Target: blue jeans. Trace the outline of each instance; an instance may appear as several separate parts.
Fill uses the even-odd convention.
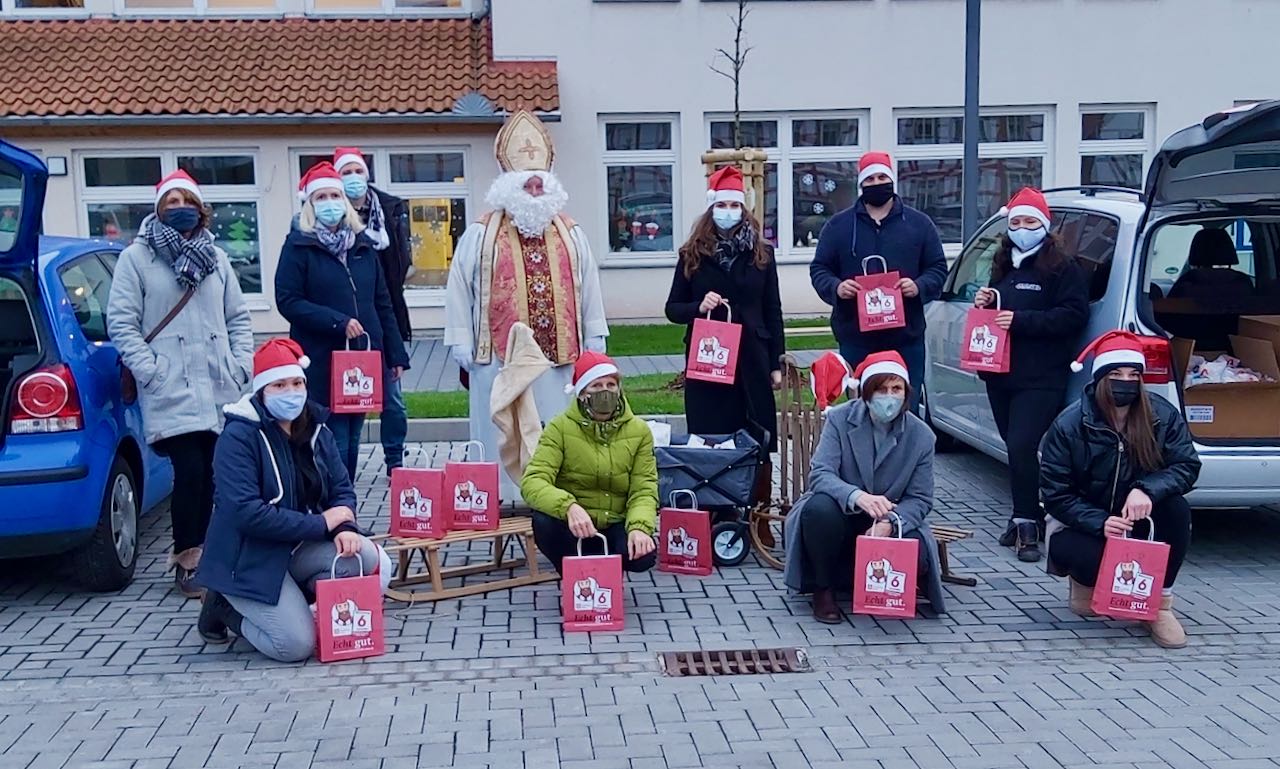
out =
[[[364,414],[334,414],[329,417],[327,424],[334,436],[339,454],[342,458],[350,480],[354,483],[358,464],[361,434],[365,418]]]
[[[914,413],[918,413],[924,378],[925,358],[925,339],[921,338],[897,350],[906,363],[913,395],[908,408]],[[858,343],[862,340],[839,340],[840,354],[852,368],[856,369],[860,362],[871,353],[880,351],[864,344]]]
[[[387,470],[403,465],[404,446],[407,434],[407,413],[400,380],[392,380],[391,370],[387,368],[384,372],[384,403],[380,418],[380,438],[384,453]]]

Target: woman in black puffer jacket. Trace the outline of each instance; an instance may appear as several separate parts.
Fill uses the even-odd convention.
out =
[[[1060,415],[1041,442],[1041,493],[1048,520],[1048,572],[1070,578],[1070,610],[1082,616],[1091,616],[1092,596],[1107,536],[1123,536],[1137,529],[1142,536],[1154,525],[1154,539],[1169,544],[1171,550],[1158,619],[1149,625],[1153,640],[1162,647],[1179,648],[1186,645],[1186,635],[1172,610],[1172,588],[1187,552],[1191,530],[1191,511],[1184,497],[1197,481],[1201,466],[1186,423],[1178,409],[1163,398],[1147,392],[1141,383],[1145,360],[1140,338],[1128,332],[1112,331],[1093,341],[1080,356],[1094,355],[1093,383],[1087,386],[1080,400]]]

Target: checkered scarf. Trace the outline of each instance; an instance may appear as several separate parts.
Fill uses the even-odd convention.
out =
[[[371,187],[366,196],[368,211],[365,222],[366,232],[376,249],[380,251],[388,247],[390,243],[389,236],[386,230],[385,217],[378,194]]]
[[[187,288],[193,288],[216,269],[216,250],[212,235],[207,229],[199,229],[188,238],[162,222],[156,214],[150,214],[143,222],[141,227],[142,235],[148,246],[170,264],[180,285]]]
[[[313,234],[323,247],[345,264],[347,251],[355,244],[356,236],[350,226],[344,220],[336,230],[330,230],[326,227],[318,224],[314,229]]]
[[[727,233],[722,232],[718,233],[715,255],[717,261],[725,272],[729,272],[739,256],[744,255],[754,255],[757,235],[754,227],[744,222],[735,229]]]

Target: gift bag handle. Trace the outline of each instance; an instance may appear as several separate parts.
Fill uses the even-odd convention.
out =
[[[719,303],[726,308],[726,322],[732,323],[732,312],[729,301],[723,297]],[[711,314],[715,308],[713,308],[706,313],[706,319],[711,320]]]
[[[878,259],[882,267],[882,273],[886,273],[888,272],[886,259],[881,255],[871,255],[862,259],[863,275],[870,275],[868,264],[872,259]]]
[[[896,529],[897,533],[896,538],[900,540],[903,539],[902,524],[900,517],[895,513],[891,511],[888,517],[895,521],[896,521]],[[884,538],[895,538],[893,536]]]
[[[1149,532],[1146,541],[1150,542],[1154,542],[1154,520],[1148,516],[1147,520],[1149,525]],[[1129,532],[1125,532],[1124,538],[1128,539],[1132,538]]]
[[[429,455],[419,446],[406,446],[405,451],[405,455],[409,455],[411,453],[418,455],[420,457],[426,457],[429,463]],[[429,466],[423,469],[431,469]]]
[[[463,444],[463,448],[462,461],[469,461],[470,451],[471,446],[475,445],[479,447],[479,462],[485,462],[485,455],[484,444],[478,440],[470,440]]]
[[[604,534],[597,532],[594,536],[599,538],[602,542],[603,552],[604,556],[609,554],[608,541]],[[582,558],[582,546],[583,538],[578,538],[576,546],[578,556]]]
[[[331,565],[331,579],[336,579],[336,567],[338,560],[344,557],[353,557],[357,559],[360,570],[360,578],[365,576],[363,569],[363,560],[358,554],[350,556],[344,556],[340,553],[335,556]]]
[[[686,489],[674,489],[669,494],[669,503],[672,509],[698,510],[698,500],[696,495],[692,490]],[[693,506],[689,508],[682,508],[678,507],[676,500],[679,495],[684,495],[693,500]]]
[[[373,351],[371,338],[368,332],[363,332],[355,337],[356,338],[362,336],[366,338],[366,351]],[[351,351],[351,343],[352,337],[347,337],[344,341],[344,346],[346,351]]]
[[[1001,292],[997,289],[988,287],[988,289],[994,293],[995,297],[995,309],[1000,312],[1001,306],[1002,301]]]

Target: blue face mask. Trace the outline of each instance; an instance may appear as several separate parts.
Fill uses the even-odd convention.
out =
[[[307,391],[292,391],[277,393],[264,393],[264,404],[268,412],[274,417],[279,420],[291,422],[301,414],[307,401]]]
[[[742,220],[742,208],[712,208],[712,214],[713,220],[718,229],[725,231],[732,229]]]
[[[358,199],[364,196],[368,189],[368,182],[364,177],[356,173],[352,173],[343,176],[342,181],[344,190],[347,197],[353,200]]]
[[[1041,244],[1047,235],[1047,230],[1044,226],[1033,229],[1012,229],[1008,231],[1009,238],[1020,251],[1026,252],[1035,248]]]
[[[160,219],[162,223],[181,233],[188,233],[192,231],[198,226],[200,218],[200,209],[194,206],[183,205],[167,209],[160,214]]]
[[[876,394],[871,397],[868,408],[874,421],[883,424],[891,422],[901,413],[904,403],[904,398],[887,394]]]
[[[328,227],[333,227],[340,223],[343,219],[346,213],[347,204],[341,200],[331,200],[326,200],[318,201],[313,204],[317,221]]]

